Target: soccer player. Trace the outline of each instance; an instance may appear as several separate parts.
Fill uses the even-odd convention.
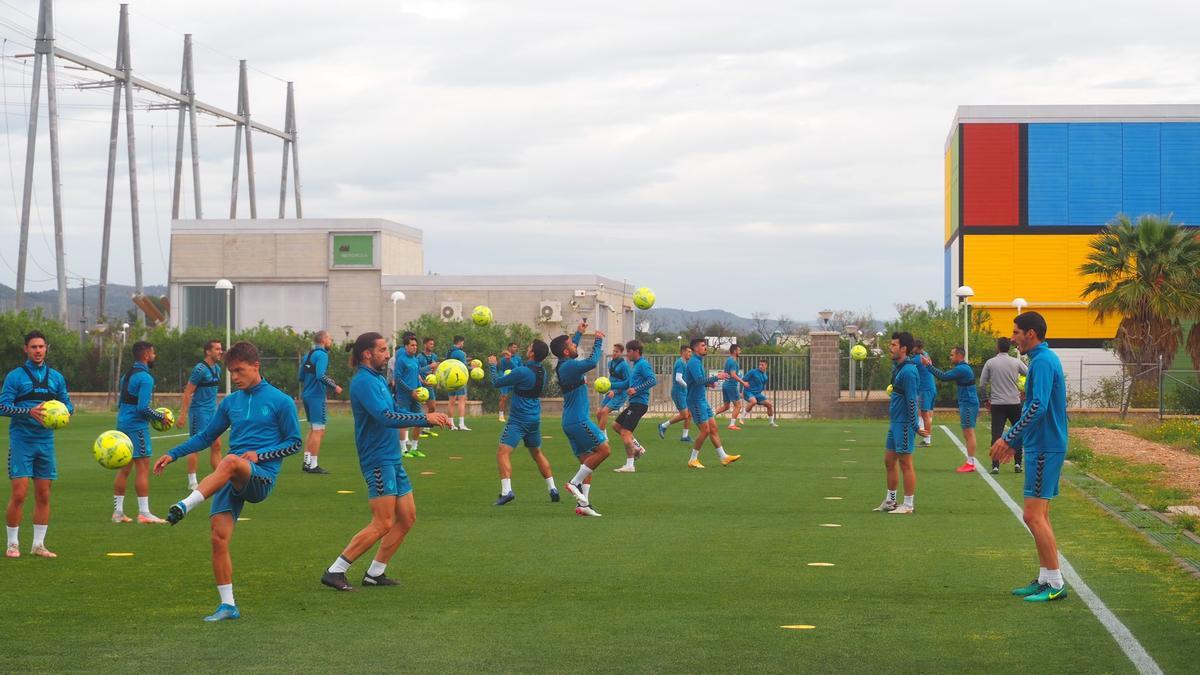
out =
[[[498,364],[498,368],[501,374],[507,373],[509,371],[522,365],[522,360],[518,354],[519,346],[516,342],[510,342],[505,350],[501,355]],[[513,389],[510,385],[499,388],[498,420],[504,423],[509,402]]]
[[[472,431],[465,423],[465,414],[467,395],[467,385],[454,391],[448,392],[449,410],[451,421],[450,430]],[[455,335],[453,339],[453,345],[447,355],[447,359],[457,359],[469,369],[469,361],[466,353],[463,348],[465,341],[465,337]],[[458,422],[456,426],[453,421],[456,406],[458,410]]]
[[[1009,338],[1002,337],[997,340],[997,354],[984,364],[979,381],[979,387],[983,395],[983,402],[991,414],[991,444],[995,443],[1004,434],[1006,421],[1010,425],[1016,423],[1021,413],[1021,393],[1018,387],[1019,377],[1028,373],[1028,369],[1023,361],[1010,355],[1011,342]],[[1022,473],[1023,453],[1021,447],[1014,447],[1014,473]],[[993,459],[991,474],[999,474],[999,463]]]
[[[610,411],[619,411],[626,402],[628,395],[625,390],[629,387],[630,367],[624,356],[624,345],[615,342],[608,365],[608,374],[610,381],[610,389],[604,396],[596,414],[596,422],[605,440],[607,440],[608,419]]]
[[[318,457],[325,432],[327,420],[326,399],[328,389],[332,389],[339,396],[343,389],[327,374],[329,363],[329,348],[332,343],[332,338],[328,331],[320,330],[313,337],[314,345],[302,362],[299,373],[301,388],[301,398],[310,429],[305,446],[302,468],[304,472],[314,474],[329,474],[327,470],[319,466]]]
[[[1026,586],[1012,592],[1030,602],[1046,602],[1067,598],[1067,592],[1060,568],[1056,540],[1049,516],[1050,500],[1057,495],[1059,479],[1066,453],[1068,434],[1065,378],[1060,359],[1045,343],[1047,324],[1039,313],[1030,310],[1015,317],[1012,341],[1021,353],[1029,357],[1025,400],[1021,417],[1004,436],[993,444],[990,454],[993,460],[1003,463],[1012,459],[1015,447],[1023,445],[1027,468],[1024,479],[1024,521],[1033,536],[1040,564],[1039,577]]]
[[[912,357],[915,342],[909,331],[893,332],[889,347],[893,365],[891,383],[893,390],[889,405],[889,426],[885,444],[886,492],[885,499],[874,511],[898,514],[910,514],[914,512],[914,499],[916,475],[913,459],[919,407],[920,383],[918,371]],[[904,500],[902,504],[897,504],[897,490],[901,473],[904,480]]]
[[[213,570],[220,601],[217,611],[203,619],[209,622],[240,618],[232,587],[233,569],[229,549],[235,523],[246,503],[260,503],[270,495],[275,485],[282,459],[301,450],[303,442],[294,400],[262,379],[258,349],[250,342],[237,342],[224,355],[224,362],[236,391],[222,400],[209,424],[199,433],[160,457],[154,465],[155,474],[160,474],[172,461],[207,448],[226,430],[230,430],[229,451],[213,472],[201,480],[196,490],[169,508],[167,520],[173,525],[179,522],[194,508],[211,497],[210,520]]]
[[[540,432],[541,396],[545,382],[545,372],[543,362],[549,352],[548,344],[536,338],[528,349],[525,362],[520,362],[506,374],[499,375],[496,356],[489,356],[487,361],[491,380],[494,386],[507,388],[513,392],[511,412],[500,437],[497,453],[497,462],[501,485],[501,490],[495,505],[502,506],[516,499],[511,484],[511,453],[519,442],[523,442],[545,481],[551,502],[560,502],[560,496],[554,481],[549,461],[541,451],[542,437]],[[509,344],[510,350],[516,344]]]
[[[760,359],[756,368],[748,371],[745,380],[747,384],[743,392],[743,397],[746,403],[741,416],[743,423],[755,405],[763,405],[767,411],[770,426],[777,427],[774,407],[765,394],[765,390],[769,379],[767,359]]]
[[[974,472],[976,468],[976,439],[975,428],[979,410],[979,400],[976,389],[976,382],[973,370],[965,359],[965,351],[963,347],[957,346],[952,349],[950,357],[953,367],[947,371],[943,371],[934,366],[927,355],[923,355],[922,359],[932,375],[939,380],[954,382],[957,386],[957,399],[960,415],[960,421],[968,455],[966,462],[955,470],[960,473]]]
[[[917,369],[919,380],[919,432],[922,437],[921,445],[928,446],[932,445],[932,412],[937,392],[935,379],[920,357],[924,354],[923,344],[921,340],[914,340],[915,350],[910,353],[910,357]]]
[[[43,333],[35,330],[24,335],[24,349],[27,359],[24,364],[8,373],[0,390],[0,415],[9,417],[9,457],[8,464],[11,493],[6,512],[7,547],[5,555],[9,558],[19,558],[19,528],[23,518],[24,506],[31,478],[34,488],[33,540],[30,554],[44,558],[55,558],[56,554],[47,549],[44,543],[50,515],[50,498],[52,482],[57,478],[55,448],[53,431],[42,426],[44,403],[51,400],[62,401],[72,413],[74,409],[68,394],[65,378],[46,363],[48,343]]]
[[[220,364],[223,353],[223,346],[220,340],[210,340],[204,343],[204,358],[193,367],[183,392],[180,415],[176,422],[177,427],[187,426],[190,437],[194,436],[205,427],[215,412],[217,396],[217,389],[220,384],[222,371]],[[197,473],[198,459],[196,454],[188,455],[188,490],[194,490],[198,484]],[[215,469],[221,458],[221,443],[219,437],[211,447],[209,456],[211,468]]]
[[[621,473],[635,473],[635,461],[644,454],[645,450],[633,435],[640,420],[648,410],[650,392],[657,382],[652,366],[643,356],[643,344],[636,339],[628,342],[625,350],[628,362],[631,366],[631,372],[625,393],[628,398],[628,404],[613,423],[613,428],[621,438],[626,450],[626,463],[613,471]]]
[[[584,374],[596,368],[602,355],[604,333],[596,330],[591,357],[579,360],[578,346],[587,324],[583,322],[572,336],[561,335],[551,340],[550,350],[558,360],[555,371],[563,397],[562,427],[580,467],[574,478],[567,483],[566,488],[577,500],[576,514],[583,516],[596,517],[602,516],[590,505],[590,494],[593,472],[610,454],[609,445],[597,427],[589,418],[589,397]]]
[[[714,376],[708,376],[703,364],[703,358],[707,353],[707,341],[703,338],[694,338],[690,344],[693,355],[687,362],[685,377],[689,413],[697,428],[698,433],[687,467],[698,469],[705,469],[699,460],[699,452],[705,440],[711,438],[711,442],[715,448],[722,465],[727,466],[740,459],[742,455],[725,453],[720,439],[714,414],[707,400],[706,391],[709,386],[727,379],[729,372],[723,371]]]
[[[134,364],[120,379],[120,400],[117,419],[117,430],[126,434],[133,443],[133,459],[131,463],[118,470],[114,483],[114,489],[112,522],[117,523],[132,522],[124,513],[124,501],[128,477],[135,470],[135,487],[138,505],[138,522],[144,524],[160,524],[167,522],[150,512],[148,492],[149,486],[150,460],[152,453],[149,425],[151,419],[163,423],[166,417],[152,406],[154,379],[150,372],[156,359],[155,347],[145,340],[133,343],[132,350]]]
[[[658,425],[659,437],[664,439],[668,427],[679,422],[683,422],[684,426],[683,434],[679,440],[683,442],[690,442],[690,429],[691,419],[687,402],[687,385],[684,376],[687,362],[692,356],[691,346],[683,344],[680,348],[680,355],[674,364],[671,391],[671,398],[677,413],[668,420]]]
[[[741,350],[740,345],[734,344],[729,347],[729,354],[724,367],[724,372],[727,376],[723,380],[721,386],[723,405],[715,411],[714,416],[718,416],[732,408],[728,430],[740,431],[737,425],[741,414],[741,393],[738,386],[744,387],[747,383],[740,375],[740,364],[738,360]]]
[[[340,591],[354,591],[345,574],[354,561],[378,542],[380,547],[362,579],[362,586],[397,586],[399,582],[386,576],[386,567],[415,522],[416,512],[411,483],[403,466],[395,429],[432,424],[447,425],[449,420],[444,414],[432,413],[427,416],[414,406],[415,399],[395,400],[388,390],[385,372],[389,356],[387,341],[380,333],[370,332],[359,335],[351,349],[351,366],[356,369],[350,383],[350,398],[355,430],[355,442],[372,512],[371,522],[358,532],[322,576],[321,583]],[[417,348],[416,335],[405,335],[405,345],[414,358]]]
[[[402,337],[402,350],[396,354],[393,373],[393,382],[395,389],[396,407],[399,411],[417,414],[421,412],[422,405],[417,399],[416,390],[421,387],[420,367],[417,359],[418,345],[415,333],[406,332]],[[419,437],[410,441],[410,427],[402,427],[400,443],[402,458],[418,458],[427,456],[419,448]],[[358,365],[352,359],[352,366]]]
[[[419,372],[423,382],[425,377],[434,372],[438,364],[435,348],[435,339],[431,337],[425,337],[422,341],[423,349],[417,357]],[[431,388],[429,398],[426,404],[426,411],[431,413],[436,411],[436,390]],[[437,437],[436,433],[431,431],[426,427],[421,427],[418,438],[429,436]]]

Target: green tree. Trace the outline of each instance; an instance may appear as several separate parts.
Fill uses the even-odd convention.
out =
[[[907,331],[923,342],[925,350],[937,366],[944,369],[950,367],[949,352],[954,346],[963,346],[962,313],[960,309],[941,307],[933,301],[928,301],[924,307],[913,304],[897,305],[898,318],[886,324],[879,342],[884,351],[884,359],[888,358],[886,348],[892,332]],[[990,315],[985,311],[973,308],[969,328],[967,349],[969,356],[969,363],[978,373],[984,361],[995,354],[996,334],[991,325]],[[952,383],[938,382],[938,402],[949,403],[956,399],[956,386]],[[886,379],[890,372],[890,367],[880,369],[879,374]]]

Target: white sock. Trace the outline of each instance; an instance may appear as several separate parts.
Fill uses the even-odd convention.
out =
[[[772,424],[776,422],[776,419],[773,415],[769,417],[769,422],[772,423]]]
[[[697,461],[699,456],[699,451],[693,449],[691,452],[690,461]]]
[[[553,476],[545,478],[546,485],[548,490],[555,490],[556,488],[555,482]]]
[[[501,478],[501,494],[503,495],[508,494],[512,492],[511,482],[511,478]]]
[[[306,451],[303,456],[303,465],[306,469],[311,467],[312,456],[311,453]]]
[[[15,527],[6,527],[7,537],[7,544],[10,546],[17,545],[19,542],[18,536],[19,530],[19,526]]]
[[[461,416],[458,419],[458,425],[461,427],[465,427],[465,417]]]
[[[318,456],[314,454],[310,455],[309,462],[309,467],[310,469],[318,467]]]
[[[624,467],[629,468],[633,468],[635,464],[635,460],[631,457],[627,457],[626,460]]]
[[[1065,584],[1062,574],[1061,569],[1049,569],[1047,573],[1047,582],[1053,589],[1061,589]]]
[[[719,447],[715,449],[717,453],[719,458],[723,460],[727,457],[727,455],[726,451],[724,451],[723,447]]]
[[[234,598],[232,584],[224,584],[222,585],[217,585],[217,589],[219,594],[221,603],[232,606],[236,606]]]
[[[367,573],[370,577],[378,577],[384,574],[386,570],[387,564],[376,560],[372,560]]]
[[[976,463],[976,458],[974,457],[970,457],[970,455],[967,459],[967,464],[974,466]]]
[[[202,503],[206,498],[197,490],[193,490],[190,494],[181,501],[186,511],[189,512],[195,507]]]
[[[584,481],[594,472],[585,464],[581,464],[577,473],[574,477],[571,482],[577,485],[584,485]]]
[[[40,525],[35,523],[33,526],[33,539],[32,544],[33,548],[43,547],[48,525]]]
[[[123,507],[124,503],[124,495],[114,495],[113,499],[114,509],[114,513],[123,513],[124,511]]]
[[[137,499],[139,514],[150,514],[149,500],[148,496],[144,497],[139,496]]]
[[[591,483],[586,483],[582,485],[582,491],[584,495],[585,499],[590,499],[590,495]]]
[[[689,439],[690,441],[690,430],[685,428],[681,437],[683,439]]]
[[[193,485],[198,483],[197,474],[195,473],[187,473],[188,480],[188,484]]]
[[[344,573],[351,567],[352,562],[339,555],[328,569],[328,572],[333,573]]]
[[[400,440],[402,453],[409,451],[409,440],[405,438]]]
[[[659,425],[659,428],[664,430],[669,427],[669,422],[665,421]]]
[[[910,508],[914,506],[914,495],[904,495],[904,505],[910,507]]]
[[[410,447],[412,451],[414,451],[418,450],[419,442],[418,440],[412,440],[408,443],[410,443]]]
[[[1043,584],[1047,583],[1049,574],[1048,568],[1044,567],[1039,567],[1039,573],[1037,581],[1039,584]]]
[[[897,498],[897,490],[886,490],[886,499],[889,501],[895,502]]]

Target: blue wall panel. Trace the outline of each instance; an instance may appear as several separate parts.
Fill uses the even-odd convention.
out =
[[[1027,171],[1028,179],[1028,221],[1031,226],[1043,226],[1066,225],[1068,221],[1068,125],[1030,123],[1028,127]]]
[[[1159,214],[1161,207],[1161,193],[1160,124],[1150,123],[1128,123],[1122,125],[1122,212],[1133,220],[1144,214]]]
[[[1174,222],[1191,225],[1200,225],[1200,123],[1163,123],[1161,127],[1161,173],[1162,195],[1161,214],[1170,214]]]
[[[1122,160],[1122,125],[1117,123],[1070,123],[1069,128],[1068,184],[1068,225],[1100,226],[1109,222],[1122,211],[1122,187],[1121,182]]]

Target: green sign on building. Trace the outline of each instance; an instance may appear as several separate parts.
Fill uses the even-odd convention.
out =
[[[375,267],[374,247],[375,236],[371,234],[332,234],[332,262],[331,267]]]

